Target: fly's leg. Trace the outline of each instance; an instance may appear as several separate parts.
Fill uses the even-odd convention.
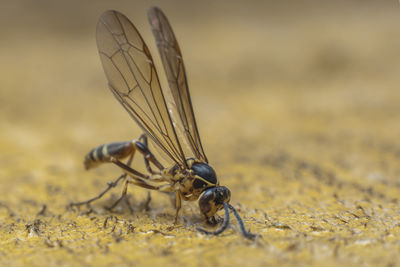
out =
[[[127,200],[126,195],[127,193],[128,183],[129,185],[128,180],[126,180],[124,186],[122,193],[119,199],[114,202],[111,206],[106,209],[111,210],[117,206],[121,200],[125,198],[125,200]],[[133,211],[132,207],[131,207],[129,202],[127,203],[129,208],[131,212],[132,214],[133,212]]]
[[[176,212],[175,216],[174,225],[176,225],[178,220],[178,215],[181,208],[181,195],[179,191],[176,191]]]
[[[111,162],[112,162],[121,168],[129,177],[125,185],[123,193],[121,197],[118,202],[126,195],[126,189],[128,183],[136,185],[147,189],[160,191],[161,192],[169,192],[167,193],[175,192],[176,198],[176,210],[174,224],[175,225],[177,224],[179,212],[181,208],[182,195],[181,195],[180,191],[176,191],[172,184],[164,184],[159,186],[151,184],[150,182],[168,182],[168,179],[156,174],[154,175],[147,176],[133,169],[129,166],[123,163],[116,159],[111,158]]]
[[[153,163],[161,172],[164,168],[163,165],[159,162],[155,156],[151,152],[148,146],[148,136],[145,134],[143,134],[137,139],[141,142],[136,142],[136,148],[142,153],[144,157],[144,161],[146,168],[148,172],[154,175],[156,174],[160,174],[160,172],[156,172],[151,168],[150,163]],[[169,195],[174,206],[176,207],[176,198],[173,196],[176,194],[172,194],[172,192],[162,192]],[[155,181],[155,177],[150,178],[154,181]]]
[[[148,211],[150,210],[150,206],[149,205],[151,201],[151,195],[149,191],[148,192],[147,197],[145,201],[141,204],[143,205],[141,205],[143,210]]]
[[[168,184],[164,184],[159,186],[149,184],[148,182],[142,179],[133,177],[129,177],[133,179],[127,180],[127,183],[133,184],[147,189],[160,191],[163,192],[173,192],[174,190],[172,186]]]
[[[142,134],[139,138],[139,141],[142,141],[140,142],[136,142],[136,148],[143,154],[144,158],[145,165],[148,172],[152,174],[157,174],[160,172],[154,172],[150,166],[150,162],[154,164],[160,171],[164,169],[163,165],[159,162],[151,152],[148,147],[148,139],[146,134]]]
[[[153,175],[146,175],[138,171],[137,171],[126,164],[125,164],[117,159],[111,157],[110,161],[119,167],[128,175],[132,178],[136,180],[138,179],[141,181],[147,180],[153,182],[158,182],[156,183],[163,182],[169,182],[168,178],[161,176],[159,172]],[[147,181],[146,184],[150,184]],[[152,189],[154,188],[150,188],[148,189]]]
[[[173,185],[169,184],[164,184],[159,186],[148,183],[151,182],[167,182],[168,180],[164,178],[155,176],[143,177],[137,176],[137,171],[122,163],[115,159],[114,163],[118,166],[122,168],[129,176],[128,180],[126,181],[126,185],[129,183],[141,187],[152,190],[156,190],[161,192],[168,193],[176,192],[176,212],[175,216],[174,225],[177,223],[178,217],[179,212],[181,208],[181,195],[179,191],[175,191]],[[122,194],[126,194],[125,190]],[[122,198],[124,196],[121,196],[121,200]]]
[[[154,190],[159,190],[160,187],[152,187],[142,180],[145,179],[151,179],[151,176],[148,176],[138,171],[137,171],[130,167],[130,162],[131,164],[132,156],[130,159],[127,164],[125,164],[117,159],[112,157],[111,156],[110,161],[111,162],[112,162],[121,168],[125,171],[125,172],[124,176],[129,175],[129,177],[125,182],[123,190],[121,195],[119,199],[111,206],[107,209],[111,210],[117,206],[120,202],[121,200],[125,199],[132,214],[133,210],[127,198],[126,198],[128,186],[129,183],[132,183],[129,178],[130,178],[136,181],[140,181],[142,183],[138,183],[139,186]],[[158,181],[157,178],[153,181]]]
[[[129,172],[131,173],[125,172],[125,178],[129,173],[132,178],[138,176],[142,178],[146,178],[149,177],[135,170],[130,167],[132,159],[132,157],[130,157],[129,161],[125,164],[114,158],[110,158],[110,161],[115,163],[118,166],[122,168],[127,168],[131,171]],[[112,205],[107,209],[111,210],[117,206],[123,198],[126,201],[131,213],[133,213],[133,210],[129,202],[128,198],[126,198],[127,193],[128,185],[130,182],[128,178],[125,182],[123,190],[121,195],[119,199]],[[120,166],[125,166],[123,167]]]
[[[147,171],[151,174],[161,174],[161,171],[165,169],[164,167],[149,150],[148,145],[147,136],[143,133],[139,138],[139,140],[135,140],[124,142],[117,142],[98,146],[90,151],[86,156],[84,162],[86,169],[89,169],[97,166],[103,163],[108,163],[118,161],[127,157],[134,154],[136,150],[142,154],[144,158]],[[150,163],[154,164],[159,170],[158,172],[153,171],[150,165]],[[145,177],[145,175],[135,171],[135,175],[137,175],[141,177]],[[140,142],[142,139],[143,143]]]
[[[122,174],[113,182],[109,182],[107,183],[108,187],[102,192],[97,196],[90,199],[86,201],[71,203],[70,202],[70,206],[78,206],[87,205],[94,201],[99,199],[105,194],[112,188],[116,187],[119,181],[126,178],[127,175],[126,174]]]
[[[101,145],[93,149],[86,155],[84,163],[86,170],[97,166],[103,163],[114,163],[126,172],[120,176],[113,182],[109,182],[107,188],[97,196],[84,202],[71,203],[70,206],[76,206],[87,205],[94,201],[99,199],[104,195],[112,188],[116,187],[121,180],[125,180],[128,176],[134,179],[139,179],[143,182],[138,182],[138,185],[153,190],[159,190],[154,188],[142,179],[149,180],[153,182],[167,182],[166,178],[162,177],[161,172],[164,168],[163,166],[149,150],[147,137],[144,133],[138,138],[140,139],[124,142],[118,142]],[[136,150],[140,152],[143,155],[147,171],[152,175],[147,175],[135,170],[130,167]],[[113,209],[121,200],[125,199],[131,212],[133,211],[128,199],[126,198],[128,181],[126,181],[120,198],[108,209]],[[157,172],[151,168],[150,162],[160,170]],[[127,163],[124,163],[119,160],[126,158],[129,157]]]
[[[71,208],[73,206],[77,206],[88,205],[92,202],[99,199],[104,195],[112,188],[116,187],[120,181],[126,179],[127,175],[125,172],[124,174],[120,175],[115,181],[107,183],[108,187],[102,192],[97,196],[90,199],[86,201],[79,202],[73,203],[70,204]],[[130,156],[127,162],[127,164],[129,167],[131,163],[134,155],[134,151]],[[132,208],[129,205],[130,209]]]
[[[127,205],[129,209],[131,214],[134,212],[134,211],[128,197],[126,197],[124,198],[126,205]]]

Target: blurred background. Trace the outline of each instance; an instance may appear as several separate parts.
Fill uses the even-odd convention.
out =
[[[95,44],[95,27],[99,16],[105,9],[116,9],[126,14],[140,30],[158,63],[158,55],[147,21],[146,13],[149,6],[158,5],[165,11],[173,26],[183,51],[193,100],[203,141],[212,160],[217,160],[224,143],[230,146],[256,138],[260,141],[280,137],[284,131],[295,137],[293,122],[319,127],[319,131],[339,131],[333,123],[356,127],[368,138],[367,128],[371,135],[376,133],[396,136],[393,131],[398,118],[399,94],[397,88],[400,67],[398,21],[399,3],[395,1],[274,1],[209,1],[202,2],[190,1],[100,1],[83,3],[79,1],[8,1],[3,3],[0,19],[1,45],[1,81],[0,102],[3,146],[11,146],[23,154],[43,152],[43,146],[51,150],[57,163],[61,158],[65,163],[71,160],[59,146],[60,139],[72,145],[64,147],[79,156],[98,142],[136,137],[139,131],[108,91]],[[158,66],[161,78],[165,81],[160,64]],[[270,149],[261,142],[256,147]],[[7,152],[3,157],[11,159]]]
[[[216,169],[222,183],[231,187],[234,204],[241,203],[242,210],[257,218],[265,217],[263,211],[284,221],[277,211],[296,209],[300,206],[313,208],[317,199],[322,210],[338,199],[349,209],[358,207],[362,201],[377,197],[375,202],[391,208],[390,214],[397,213],[400,167],[400,74],[399,1],[358,0],[334,1],[52,1],[3,1],[0,10],[0,180],[0,202],[13,210],[28,213],[51,201],[60,212],[67,203],[95,194],[118,172],[112,165],[87,173],[83,171],[82,161],[85,154],[98,144],[136,138],[141,132],[108,90],[95,43],[95,29],[99,14],[108,9],[115,9],[125,14],[139,29],[151,50],[164,86],[165,78],[145,12],[150,6],[157,5],[166,13],[178,39],[183,53],[192,99],[203,144],[210,162]],[[262,232],[263,226],[252,226]]]

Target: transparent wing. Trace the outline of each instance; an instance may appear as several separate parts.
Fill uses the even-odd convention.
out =
[[[190,97],[182,55],[179,46],[172,29],[166,17],[160,9],[156,7],[154,7],[149,10],[148,15],[152,29],[163,64],[168,81],[169,86],[178,115],[173,117],[174,121],[177,125],[182,125],[182,127],[176,127],[177,131],[183,131],[182,133],[178,133],[178,135],[183,135],[190,147],[193,156],[206,162],[208,162],[201,143]]]
[[[122,14],[116,11],[106,11],[101,16],[98,23],[96,35],[98,48],[104,71],[109,83],[109,87],[114,95],[131,116],[143,130],[165,154],[165,155],[176,163],[186,167],[186,159],[171,120],[151,55],[148,48],[134,25]]]

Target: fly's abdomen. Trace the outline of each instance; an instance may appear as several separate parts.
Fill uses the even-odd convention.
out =
[[[106,162],[110,162],[110,158],[121,159],[125,158],[133,153],[135,149],[134,143],[130,141],[126,142],[117,142],[101,145],[93,149],[85,156],[84,165],[86,169],[92,168],[102,163]]]

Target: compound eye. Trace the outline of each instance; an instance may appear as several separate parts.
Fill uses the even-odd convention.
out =
[[[207,219],[213,216],[216,212],[217,211],[215,205],[214,201],[216,197],[215,190],[215,188],[211,188],[206,190],[205,191],[199,200],[199,207],[201,212],[203,216]]]

